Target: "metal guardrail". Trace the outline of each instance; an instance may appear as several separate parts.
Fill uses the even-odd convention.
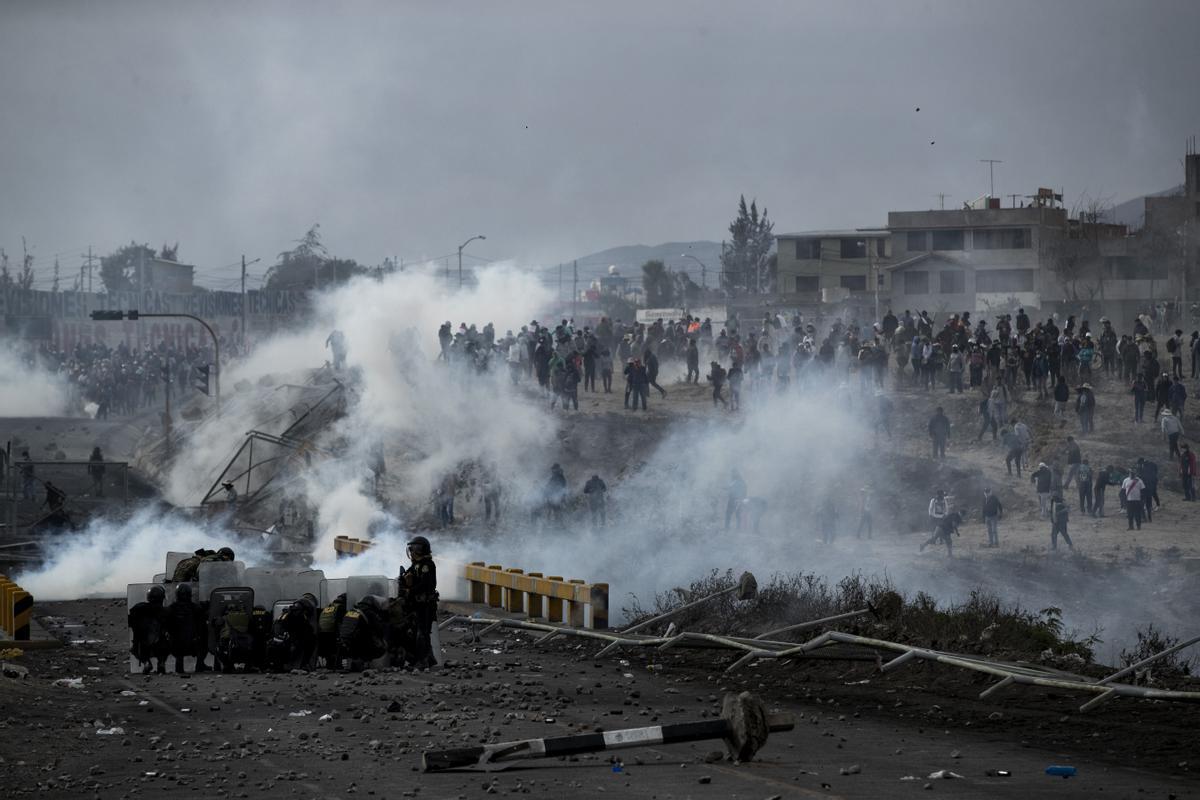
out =
[[[346,536],[336,536],[334,542],[334,546],[336,557],[340,559],[355,556],[360,554],[371,548],[372,542],[368,540],[359,539]]]
[[[1016,684],[1058,689],[1096,695],[1078,708],[1085,712],[1114,697],[1125,696],[1153,700],[1200,702],[1200,691],[1172,690],[1116,683],[1115,679],[1129,673],[1130,667],[1097,681],[1061,671],[1029,665],[1000,662],[968,655],[952,653],[835,631],[827,631],[803,643],[689,632],[652,636],[569,627],[518,619],[457,616],[443,621],[438,627],[443,629],[454,623],[485,626],[480,636],[500,627],[545,633],[534,644],[542,644],[560,635],[601,640],[607,645],[595,655],[600,656],[618,647],[634,647],[664,649],[681,646],[728,649],[742,654],[723,671],[733,672],[756,660],[775,660],[808,656],[820,650],[840,645],[856,645],[873,650],[894,652],[899,655],[889,661],[880,663],[880,672],[888,672],[916,659],[933,661],[944,665],[992,675],[1000,680],[980,693],[980,699],[986,699],[1005,687]],[[1133,666],[1139,668],[1181,649],[1177,645]],[[817,627],[824,620],[813,620],[801,626]],[[1200,641],[1198,637],[1182,644],[1186,646]]]
[[[465,566],[465,577],[468,582],[471,602],[503,609],[512,613],[524,613],[531,619],[544,619],[554,622],[567,622],[571,627],[598,630],[608,629],[608,611],[609,585],[605,583],[590,583],[577,579],[565,579],[561,576],[546,576],[539,572],[528,572],[513,568],[506,569],[499,565],[487,565],[483,562],[473,562]]]

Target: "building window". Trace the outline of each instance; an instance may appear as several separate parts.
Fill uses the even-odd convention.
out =
[[[927,239],[927,231],[911,231],[907,233],[907,250],[911,252],[923,252],[928,250]]]
[[[813,275],[798,275],[795,279],[795,291],[799,293],[813,293],[819,291],[819,276]]]
[[[978,250],[1003,249],[1029,249],[1031,245],[1030,228],[1012,228],[1008,229],[973,229],[973,249]]]
[[[866,275],[844,275],[840,277],[840,287],[855,291],[866,291]]]
[[[798,239],[796,242],[796,260],[819,260],[821,257],[821,239]]]
[[[1005,293],[1028,292],[1034,291],[1034,270],[1028,269],[979,270],[975,275],[976,291],[980,293]]]
[[[963,270],[946,270],[939,273],[939,290],[941,294],[960,294],[965,293],[965,275]]]
[[[926,271],[912,271],[904,273],[904,293],[907,295],[921,295],[928,294],[929,290],[929,273]]]
[[[938,230],[932,231],[932,250],[937,251],[959,251],[964,250],[964,231],[960,229],[955,230]]]
[[[867,241],[862,239],[844,238],[839,240],[840,244],[840,256],[844,259],[858,259],[867,257]]]
[[[885,258],[886,256],[886,239],[880,238],[875,240],[876,257]]]

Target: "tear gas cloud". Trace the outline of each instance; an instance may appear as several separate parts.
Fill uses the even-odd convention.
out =
[[[440,323],[495,324],[497,338],[542,314],[550,297],[533,277],[509,266],[480,272],[478,286],[448,292],[433,269],[356,280],[320,296],[311,324],[268,341],[225,375],[225,386],[250,385],[232,396],[220,421],[210,417],[194,431],[167,477],[168,500],[185,506],[197,503],[251,428],[280,414],[280,383],[296,381],[331,357],[324,341],[333,329],[344,331],[348,345],[346,414],[323,433],[317,445],[335,448],[336,456],[315,462],[301,480],[308,502],[319,511],[314,564],[332,576],[365,572],[392,575],[405,560],[403,544],[418,527],[430,538],[438,558],[462,562],[479,560],[610,583],[613,619],[632,593],[648,603],[655,593],[686,584],[715,568],[756,571],[762,580],[775,573],[815,572],[836,581],[848,574],[886,575],[900,590],[957,602],[979,587],[1026,608],[1064,607],[1068,625],[1088,632],[1100,626],[1121,636],[1161,614],[1135,590],[1094,595],[1085,605],[1066,603],[1065,591],[1084,597],[1085,584],[1068,589],[1049,571],[1043,582],[1018,581],[1001,569],[957,569],[939,554],[926,559],[896,556],[897,508],[877,505],[875,540],[847,539],[858,519],[858,491],[866,485],[924,504],[923,481],[883,461],[892,446],[876,440],[869,422],[872,391],[845,385],[758,396],[744,414],[681,413],[670,423],[638,413],[574,415],[569,429],[529,380],[513,390],[502,362],[485,374],[451,368],[437,359]],[[160,569],[165,551],[219,545],[211,531],[188,525],[155,526],[152,517],[139,516],[126,533],[100,522],[32,577],[31,590],[47,598],[123,592],[124,583],[144,581]],[[425,531],[432,489],[450,471],[476,477],[479,464],[493,468],[504,485],[504,521],[493,532],[474,525],[446,533]],[[535,518],[549,466],[561,462],[574,498],[593,472],[609,483],[609,525],[599,531],[590,525],[584,508],[557,523]],[[750,496],[766,502],[757,531],[748,510],[739,529],[725,530],[727,487],[734,468],[744,477]],[[377,549],[354,561],[333,563],[332,538],[340,534],[373,539]],[[386,510],[374,497],[368,458],[377,442],[387,449]],[[478,493],[462,489],[456,505],[458,516],[483,517]],[[842,537],[831,546],[821,543],[821,531],[835,517]],[[908,536],[902,547],[915,550],[919,537]],[[258,387],[270,375],[275,387]]]
[[[65,378],[25,359],[16,348],[17,341],[9,337],[0,337],[0,377],[0,408],[0,417],[26,417],[63,416],[73,413],[71,388]]]
[[[147,506],[139,510],[127,521],[93,519],[84,531],[64,534],[43,548],[49,557],[43,565],[15,576],[20,585],[40,600],[60,600],[93,597],[125,597],[127,584],[148,582],[165,568],[165,557],[168,551],[190,552],[215,540],[234,541],[232,537],[177,515],[164,515],[157,509]],[[266,562],[266,554],[249,539],[236,539],[237,559],[251,565]]]

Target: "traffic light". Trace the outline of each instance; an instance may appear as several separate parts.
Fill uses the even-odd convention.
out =
[[[137,309],[132,309],[128,311],[116,310],[99,310],[91,312],[91,319],[95,321],[119,321],[126,318],[131,321],[137,321],[139,318],[139,313]]]
[[[193,366],[193,376],[194,388],[208,396],[210,395],[209,386],[209,379],[210,365]]]

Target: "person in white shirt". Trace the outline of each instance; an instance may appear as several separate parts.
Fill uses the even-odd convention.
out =
[[[1143,492],[1146,486],[1136,473],[1133,473],[1123,481],[1121,487],[1125,493],[1128,524],[1128,530],[1141,529],[1143,505]]]

